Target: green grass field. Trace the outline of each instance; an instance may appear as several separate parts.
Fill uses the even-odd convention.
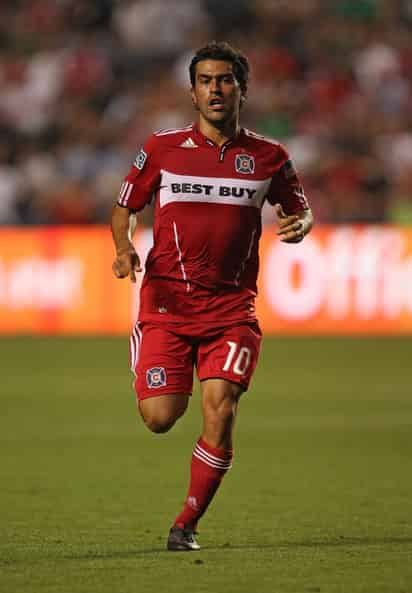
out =
[[[262,358],[250,392],[243,398],[239,414],[234,465],[200,527],[201,553],[175,554],[163,550],[170,523],[181,506],[186,491],[191,448],[200,431],[199,395],[195,393],[188,413],[168,435],[151,435],[138,419],[128,371],[126,339],[17,339],[0,340],[1,380],[0,448],[1,454],[0,506],[0,593],[239,593],[340,592],[351,593],[412,593],[412,342],[407,339],[266,339]]]

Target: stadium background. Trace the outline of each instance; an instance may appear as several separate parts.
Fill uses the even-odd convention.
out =
[[[412,4],[411,0],[133,0],[88,2],[79,0],[19,0],[0,2],[0,347],[1,385],[0,590],[9,593],[131,593],[162,592],[225,593],[326,591],[330,593],[410,593],[412,578],[412,400],[411,396],[412,270]],[[127,334],[136,310],[136,294],[111,276],[112,247],[107,222],[123,176],[148,133],[156,129],[183,125],[194,118],[188,92],[187,64],[193,49],[212,39],[226,39],[249,55],[253,74],[242,124],[283,141],[297,161],[318,225],[299,247],[278,244],[272,212],[265,209],[259,306],[265,338],[262,356],[250,393],[243,398],[236,437],[236,461],[201,529],[201,556],[172,558],[163,551],[166,532],[185,491],[190,448],[199,433],[198,391],[186,415],[165,439],[149,434],[137,419],[127,362]],[[146,210],[135,238],[142,254],[150,244],[151,210]]]
[[[110,272],[111,254],[106,230],[90,230],[91,225],[106,224],[122,179],[144,139],[155,129],[182,126],[195,117],[188,96],[187,66],[193,49],[211,39],[227,39],[250,56],[252,71],[249,97],[241,118],[244,125],[284,142],[294,157],[313,208],[318,228],[299,250],[291,249],[282,268],[279,246],[268,247],[263,254],[259,308],[264,330],[281,331],[404,333],[412,328],[412,289],[411,236],[408,227],[412,222],[412,9],[409,1],[343,0],[334,2],[226,1],[205,0],[96,2],[38,0],[2,3],[0,10],[0,333],[126,333],[134,316],[135,300],[124,287],[113,287]],[[269,206],[264,212],[266,246],[274,239],[274,215]],[[88,225],[95,263],[91,266],[87,231],[80,230],[76,240],[73,228]],[[143,228],[137,240],[145,252],[151,237]],[[141,218],[144,225],[150,226],[152,211],[148,207]],[[127,312],[125,317],[110,318],[119,309]],[[359,230],[349,225],[378,225]],[[343,225],[323,231],[322,225]],[[276,295],[287,295],[286,302],[280,302]]]

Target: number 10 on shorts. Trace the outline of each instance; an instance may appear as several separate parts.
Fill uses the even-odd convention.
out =
[[[250,348],[244,346],[240,348],[238,343],[231,341],[227,341],[227,343],[229,350],[224,366],[222,368],[223,371],[228,371],[232,368],[233,373],[240,376],[245,374],[250,366],[251,358],[251,352]]]

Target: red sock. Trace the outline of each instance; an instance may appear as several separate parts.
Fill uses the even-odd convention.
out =
[[[232,450],[222,449],[211,447],[201,437],[196,445],[192,455],[191,468],[191,476],[189,489],[183,510],[176,519],[174,524],[183,527],[187,525],[195,527],[197,522],[204,513],[208,507],[219,486],[224,475],[231,466],[233,454]]]

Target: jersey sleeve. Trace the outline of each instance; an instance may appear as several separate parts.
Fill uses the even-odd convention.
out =
[[[158,162],[158,148],[155,136],[151,136],[140,150],[137,155],[129,172],[123,180],[117,200],[117,205],[136,211],[140,211],[151,201],[152,197],[160,182],[160,170]]]
[[[270,204],[280,203],[283,209],[286,214],[294,214],[305,209],[309,209],[309,205],[294,165],[288,153],[284,147],[280,146],[280,150],[277,156],[277,168],[272,178],[267,197]]]

